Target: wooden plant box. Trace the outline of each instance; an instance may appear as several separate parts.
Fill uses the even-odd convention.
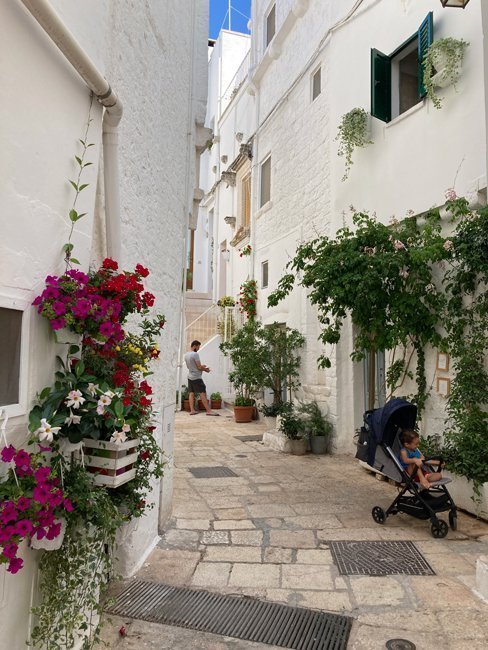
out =
[[[128,440],[123,443],[118,443],[94,440],[86,437],[83,441],[83,460],[85,467],[89,473],[93,474],[93,482],[97,485],[108,487],[115,488],[133,479],[136,473],[135,464],[138,457],[138,451],[139,439]]]

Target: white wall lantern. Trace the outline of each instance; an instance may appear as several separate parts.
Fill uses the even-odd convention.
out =
[[[449,7],[465,8],[469,1],[470,0],[440,0],[442,5],[444,8]]]

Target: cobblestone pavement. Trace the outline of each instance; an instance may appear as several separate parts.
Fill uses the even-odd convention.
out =
[[[352,650],[382,649],[389,638],[404,638],[416,644],[417,649],[479,650],[488,648],[488,605],[474,594],[476,558],[488,552],[488,524],[460,512],[457,532],[450,531],[446,539],[432,539],[429,524],[400,513],[381,526],[374,523],[370,512],[374,505],[388,506],[396,494],[396,488],[365,470],[349,455],[297,457],[270,450],[258,442],[241,442],[236,436],[262,433],[266,427],[260,422],[236,424],[228,411],[221,411],[222,418],[176,414],[174,497],[173,517],[155,550],[137,576],[174,585],[198,587],[226,594],[238,594],[349,615],[355,619],[348,647]],[[412,540],[437,575],[340,576],[328,546],[331,540]],[[272,647],[136,621],[113,620],[105,636],[111,647],[190,648],[205,650],[268,648]],[[194,479],[189,467],[229,466],[238,476],[234,478]],[[115,641],[117,625],[124,623],[129,635],[123,640]]]

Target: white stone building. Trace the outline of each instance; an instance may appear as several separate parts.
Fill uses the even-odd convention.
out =
[[[204,0],[172,0],[135,3],[124,0],[88,0],[82,3],[40,0],[16,0],[0,3],[0,44],[2,100],[0,110],[1,175],[0,210],[0,407],[5,407],[9,416],[6,432],[8,442],[18,446],[27,439],[27,416],[37,391],[52,383],[57,351],[46,320],[39,318],[30,304],[42,287],[45,276],[63,272],[62,249],[69,230],[68,214],[73,198],[68,181],[75,173],[78,139],[83,137],[89,111],[91,78],[97,95],[107,95],[109,119],[102,145],[102,121],[108,110],[94,100],[88,139],[96,145],[89,150],[90,165],[82,180],[89,184],[76,207],[88,215],[76,224],[73,243],[83,271],[109,254],[119,259],[121,268],[132,268],[139,262],[152,270],[146,285],[156,296],[156,308],[167,315],[167,324],[160,340],[161,360],[153,375],[158,422],[157,433],[169,460],[164,480],[153,491],[156,507],[128,531],[120,556],[120,572],[129,576],[143,561],[158,539],[158,530],[171,512],[172,484],[172,444],[175,395],[174,390],[181,325],[182,286],[188,228],[191,224],[197,185],[196,160],[206,141],[204,126],[206,108],[208,3]],[[5,573],[5,565],[0,566],[0,648],[12,650],[24,648],[31,623],[29,612],[36,597],[38,555],[26,548],[24,569],[16,575]],[[8,349],[16,348],[16,366],[6,369],[4,362]],[[115,129],[118,133],[118,152],[114,154]],[[120,106],[124,107],[118,128],[113,127],[120,117]],[[61,22],[79,45],[78,50]]]
[[[219,135],[215,157],[227,156],[217,186],[206,183],[202,210],[212,211],[215,243],[213,287],[214,299],[226,294],[237,296],[240,283],[248,276],[258,280],[258,315],[265,324],[277,321],[299,329],[306,337],[302,370],[302,396],[326,404],[336,426],[336,450],[353,451],[353,431],[361,424],[368,389],[364,364],[351,362],[352,325],[345,324],[339,345],[327,351],[333,362],[330,370],[317,369],[319,323],[303,289],[297,287],[288,298],[272,309],[267,308],[267,297],[275,287],[298,243],[320,234],[333,235],[350,218],[349,205],[373,212],[386,224],[393,215],[401,219],[411,209],[415,215],[445,203],[445,189],[455,186],[458,195],[467,195],[473,203],[486,203],[487,51],[482,37],[487,25],[488,6],[479,0],[471,0],[465,10],[443,8],[439,0],[329,0],[252,0],[251,55],[242,62],[248,69],[247,80],[240,85],[213,130]],[[420,27],[432,11],[433,39],[451,36],[469,41],[458,89],[443,88],[444,107],[437,111],[430,100],[411,91],[417,80],[416,50]],[[344,159],[337,156],[336,134],[342,115],[358,106],[371,113],[371,145],[354,152],[350,177],[343,183]],[[424,434],[443,430],[445,397],[436,392],[435,350],[427,356],[427,379],[433,387],[423,423]],[[386,116],[371,104],[376,86],[371,74],[373,49],[382,53],[391,75],[391,87],[385,100]],[[253,249],[251,258],[239,258],[239,249],[249,242]],[[243,201],[249,170],[251,175],[250,202]],[[251,163],[240,155],[242,143],[252,155]],[[380,373],[388,359],[379,363]]]

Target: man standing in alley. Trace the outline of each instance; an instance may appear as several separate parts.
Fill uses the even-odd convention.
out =
[[[190,408],[190,415],[194,415],[198,413],[195,409],[195,394],[199,393],[201,399],[206,411],[206,415],[213,416],[219,416],[220,414],[213,412],[210,408],[206,395],[206,386],[202,378],[202,372],[211,372],[208,366],[201,364],[200,358],[198,352],[200,348],[201,344],[197,339],[191,342],[191,351],[186,353],[184,359],[189,372],[188,375],[188,384]]]

